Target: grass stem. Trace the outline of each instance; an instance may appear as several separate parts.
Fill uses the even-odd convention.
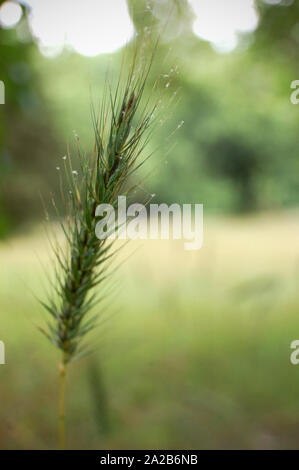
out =
[[[60,380],[59,403],[59,446],[60,450],[65,450],[65,398],[66,376],[66,365],[63,361],[59,368],[60,370]]]

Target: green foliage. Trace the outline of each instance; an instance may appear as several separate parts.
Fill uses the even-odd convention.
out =
[[[52,120],[49,115],[48,105],[44,102],[42,90],[43,85],[36,67],[35,53],[36,47],[30,32],[25,13],[25,7],[23,7],[23,17],[16,28],[5,29],[0,26],[0,42],[1,46],[0,63],[0,78],[5,84],[5,104],[0,106],[0,212],[1,216],[0,237],[11,234],[13,230],[19,229],[36,217],[42,217],[42,208],[38,194],[41,190],[50,192],[50,187],[54,192],[57,188],[55,171],[49,173],[49,159],[59,151],[56,139],[52,132]]]
[[[179,90],[180,101],[173,116],[166,110],[150,144],[150,150],[169,148],[168,136],[176,130],[179,123],[184,120],[185,124],[173,137],[172,142],[176,144],[167,157],[167,169],[162,163],[166,158],[160,149],[150,163],[155,176],[149,183],[159,202],[173,202],[202,201],[208,211],[226,212],[281,208],[297,205],[299,196],[297,146],[299,106],[290,105],[290,82],[296,79],[298,44],[297,18],[298,2],[281,1],[279,5],[269,5],[261,0],[257,2],[260,18],[258,29],[254,33],[241,38],[240,47],[230,54],[217,54],[208,43],[197,38],[192,32],[193,13],[183,2],[165,0],[157,7],[147,10],[145,1],[129,0],[129,8],[136,30],[141,37],[145,29],[153,28],[162,36],[154,69],[157,74],[169,75],[172,68],[177,64],[178,70],[173,76],[169,91]],[[89,144],[92,132],[90,127],[89,104],[90,100],[89,87],[103,92],[102,86],[108,61],[112,72],[119,67],[121,53],[88,58],[66,51],[55,60],[41,57],[32,39],[26,44],[20,42],[15,31],[0,30],[3,55],[2,73],[7,81],[9,100],[15,107],[7,113],[8,106],[1,108],[3,120],[0,124],[0,162],[2,186],[1,210],[11,221],[11,229],[38,213],[40,206],[36,193],[42,189],[44,195],[57,188],[55,168],[58,158],[66,152],[60,142],[67,142],[73,129],[80,129],[80,139],[84,146]],[[31,73],[24,83],[15,83],[16,72],[27,68]],[[162,93],[167,82],[165,77],[158,85]],[[146,86],[144,92],[147,97],[152,89]],[[167,69],[164,59],[167,54],[170,65]]]

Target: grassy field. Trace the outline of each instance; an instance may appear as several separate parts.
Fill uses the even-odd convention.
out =
[[[67,421],[68,425],[68,448],[138,448],[201,449],[224,448],[298,448],[299,422],[299,368],[290,364],[290,342],[299,338],[299,251],[298,212],[238,218],[206,218],[204,246],[199,252],[185,252],[181,241],[159,241],[131,242],[128,247],[128,254],[139,248],[123,266],[116,280],[118,287],[112,306],[105,313],[107,320],[94,338],[98,348],[95,354],[73,366],[68,381]],[[57,448],[57,353],[34,326],[43,323],[45,317],[31,291],[43,296],[45,277],[40,262],[48,264],[46,237],[36,228],[32,233],[16,237],[0,246],[1,269],[0,274],[0,339],[5,342],[7,365],[0,366],[1,388],[0,448],[4,449]]]

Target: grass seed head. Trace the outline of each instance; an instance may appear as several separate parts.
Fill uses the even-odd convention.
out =
[[[68,198],[66,205],[66,221],[61,222],[65,244],[53,247],[56,259],[54,292],[43,305],[51,317],[47,330],[41,329],[48,338],[62,353],[62,364],[66,364],[85,355],[88,351],[84,346],[84,338],[96,326],[99,315],[90,318],[89,312],[103,297],[101,287],[109,274],[109,270],[115,251],[113,247],[114,243],[110,239],[98,240],[95,233],[96,220],[95,211],[98,204],[107,203],[117,207],[117,197],[122,194],[130,176],[137,169],[136,160],[144,153],[148,132],[153,122],[152,115],[157,105],[141,106],[145,86],[151,65],[152,58],[146,66],[143,60],[139,66],[136,53],[125,77],[123,65],[116,89],[113,93],[107,79],[101,106],[97,115],[92,107],[92,120],[95,138],[94,154],[89,159],[79,151],[80,169],[72,169],[70,157],[63,157],[69,187],[67,192]],[[74,133],[79,147],[78,134]]]

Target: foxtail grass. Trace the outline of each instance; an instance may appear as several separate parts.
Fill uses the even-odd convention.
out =
[[[102,101],[98,113],[92,105],[92,122],[95,139],[94,149],[90,157],[83,154],[78,143],[78,168],[74,169],[70,153],[64,157],[64,174],[67,180],[68,190],[62,190],[64,200],[65,216],[61,224],[64,241],[52,245],[56,261],[55,275],[52,294],[42,304],[50,316],[47,327],[40,329],[60,352],[61,358],[59,367],[60,375],[59,420],[59,448],[65,449],[65,414],[66,380],[69,364],[90,353],[88,336],[96,326],[101,313],[91,316],[90,311],[104,299],[101,287],[110,274],[111,264],[115,255],[114,241],[110,239],[98,240],[95,231],[97,220],[95,215],[96,207],[101,203],[110,204],[117,210],[118,195],[129,194],[133,188],[128,184],[132,179],[132,175],[148,157],[144,153],[150,137],[154,113],[158,104],[144,99],[144,92],[152,64],[154,52],[146,62],[135,53],[129,64],[123,60],[119,77],[113,90],[110,81],[106,79]]]

